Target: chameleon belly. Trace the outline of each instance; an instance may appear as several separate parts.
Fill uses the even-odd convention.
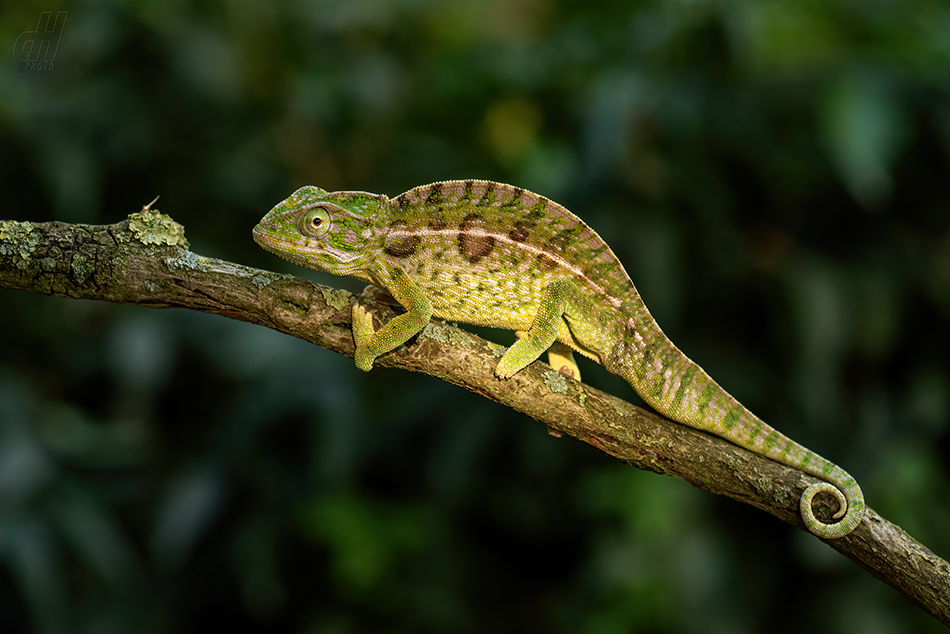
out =
[[[525,331],[525,335],[504,354],[495,373],[507,378],[536,359],[557,339],[623,377],[649,405],[672,420],[713,433],[745,448],[825,480],[804,492],[799,507],[808,530],[823,538],[836,538],[851,532],[860,522],[865,508],[861,488],[844,470],[782,435],[749,412],[670,342],[651,316],[618,258],[594,231],[561,205],[523,189],[487,181],[468,180],[435,183],[410,190],[395,198],[361,192],[330,192],[305,186],[269,212],[254,230],[255,240],[265,248],[302,265],[319,270],[366,279],[389,291],[407,310],[375,332],[365,309],[353,307],[357,366],[369,370],[374,359],[406,342],[435,315],[447,320]],[[838,523],[825,525],[814,516],[810,502],[819,491],[831,492],[839,501]]]

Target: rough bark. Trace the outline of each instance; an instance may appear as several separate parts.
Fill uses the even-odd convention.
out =
[[[189,250],[182,227],[163,214],[145,209],[120,223],[105,226],[0,221],[0,286],[62,297],[90,299],[160,308],[178,307],[218,314],[277,330],[352,357],[351,306],[356,301],[369,305],[383,322],[395,315],[391,306],[297,278],[196,255]],[[498,346],[455,327],[433,321],[409,344],[377,360],[377,365],[426,373],[462,387],[536,419],[556,432],[571,435],[637,468],[674,476],[702,489],[752,505],[804,530],[798,511],[799,496],[814,478],[706,434],[683,426],[559,374],[538,362],[504,382],[492,374],[501,350]],[[868,507],[863,523],[852,533],[827,543],[950,627],[950,565]],[[818,508],[819,516],[829,520],[832,508]]]

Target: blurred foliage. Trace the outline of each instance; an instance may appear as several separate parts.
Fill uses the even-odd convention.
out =
[[[0,38],[9,53],[0,68],[0,179],[5,219],[114,223],[160,194],[159,208],[184,224],[196,252],[316,278],[255,248],[249,230],[267,210],[301,184],[397,194],[413,186],[452,178],[487,178],[522,185],[564,203],[600,231],[625,263],[654,314],[673,340],[762,418],[845,467],[862,482],[869,504],[944,557],[950,556],[950,430],[950,192],[950,6],[939,0],[576,2],[568,0],[320,0],[312,2],[24,1],[0,5]],[[322,634],[373,632],[905,632],[937,631],[937,622],[817,540],[750,508],[620,464],[575,440],[549,437],[542,426],[431,378],[379,369],[363,376],[346,359],[264,329],[205,315],[55,299],[0,291],[4,342],[0,356],[0,632],[196,632],[214,629]],[[29,68],[21,47],[43,11],[69,12],[52,68]],[[636,398],[624,383],[587,363],[586,380],[625,398]]]

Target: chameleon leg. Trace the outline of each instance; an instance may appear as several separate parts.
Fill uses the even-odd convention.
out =
[[[425,327],[432,315],[432,307],[427,295],[398,267],[391,272],[388,286],[394,298],[408,311],[392,319],[378,331],[374,331],[371,314],[357,303],[353,308],[353,330],[356,347],[354,359],[358,368],[364,371],[369,371],[377,357],[393,350],[407,341]]]
[[[556,340],[548,350],[548,364],[557,372],[562,373],[581,382],[581,376],[580,371],[573,354],[573,350],[568,346]],[[514,333],[520,339],[527,335],[526,331],[519,330]]]
[[[573,281],[565,279],[553,282],[546,287],[544,296],[531,326],[526,333],[507,350],[496,367],[495,373],[500,378],[507,379],[537,359],[543,353],[550,348],[557,338],[562,320],[566,312],[574,312],[574,298],[580,293]]]

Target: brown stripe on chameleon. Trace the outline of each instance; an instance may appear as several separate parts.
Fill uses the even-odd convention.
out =
[[[489,255],[493,250],[496,240],[494,236],[488,235],[474,235],[470,232],[484,227],[484,222],[478,214],[470,214],[462,220],[457,238],[459,253],[470,263],[474,264]]]
[[[478,262],[490,254],[494,248],[495,238],[491,236],[471,236],[465,233],[460,233],[458,238],[460,254],[468,261],[473,264]]]
[[[527,223],[532,226],[542,219],[547,209],[548,199],[538,195],[519,187],[511,187],[505,192],[506,200],[499,205],[499,209],[514,215],[523,216],[527,216]]]
[[[568,247],[577,244],[578,238],[584,231],[585,227],[578,222],[577,223],[562,230],[549,239],[549,244],[557,250],[562,251]]]
[[[422,243],[422,237],[410,235],[403,237],[387,237],[386,242],[383,247],[383,252],[393,257],[400,258],[410,257],[417,252]],[[398,220],[390,224],[389,229],[391,233],[399,233],[408,230],[408,225],[404,221]]]
[[[484,190],[481,193],[479,197],[479,204],[489,204],[492,199],[494,198],[496,186],[496,183],[491,181],[486,181]]]
[[[543,270],[551,270],[557,268],[558,264],[556,260],[548,255],[544,253],[540,253],[537,257],[537,263],[539,268]]]
[[[470,180],[463,181],[449,181],[441,183],[443,199],[447,202],[452,202],[462,205],[467,202],[472,207],[487,207],[491,205],[495,191],[494,184],[488,181]]]
[[[404,238],[396,239],[386,243],[383,247],[383,252],[393,257],[402,258],[413,256],[419,249],[422,243],[422,238],[419,236],[412,236]]]
[[[431,218],[428,222],[428,228],[433,231],[441,231],[445,229],[447,225],[442,219],[438,218]]]
[[[465,200],[472,200],[474,196],[474,190],[475,182],[472,180],[465,180],[464,183],[464,191],[460,197]]]
[[[520,243],[524,242],[528,239],[530,232],[531,224],[522,220],[514,222],[514,228],[507,234],[512,241]]]
[[[503,190],[499,192],[497,200],[492,207],[496,213],[511,217],[515,217],[519,216],[523,207],[521,199],[521,195],[525,190],[518,188],[514,188],[507,191]]]
[[[430,206],[441,206],[445,201],[443,195],[443,185],[440,181],[432,184],[424,202],[425,205]]]
[[[437,183],[440,187],[441,194],[443,203],[457,204],[459,202],[470,198],[472,189],[475,185],[476,181],[472,180],[464,181],[448,181]],[[424,186],[428,188],[433,186]]]
[[[526,216],[534,223],[536,223],[545,217],[549,204],[554,204],[550,200],[538,195],[534,195],[535,203],[529,207],[530,211]],[[525,204],[527,205],[527,200]]]

